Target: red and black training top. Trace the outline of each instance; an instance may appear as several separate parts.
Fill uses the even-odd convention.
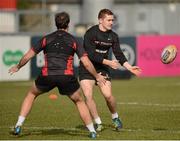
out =
[[[71,34],[62,30],[58,30],[54,32],[45,36],[34,46],[32,48],[37,54],[41,51],[43,50],[45,59],[45,64],[41,71],[43,76],[52,75],[74,75],[73,66],[74,53],[78,53],[77,54],[79,58],[85,55],[87,55],[84,49],[83,48]]]

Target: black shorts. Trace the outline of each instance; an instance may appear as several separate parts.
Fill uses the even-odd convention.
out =
[[[88,72],[80,72],[79,74],[79,78],[80,82],[82,80],[88,79],[89,80],[95,80],[96,81],[95,77]],[[109,71],[103,70],[97,70],[98,74],[99,73],[101,72],[103,76],[104,76],[108,77],[106,79],[107,81],[111,81],[111,79]]]
[[[36,86],[39,90],[43,92],[47,92],[51,90],[56,87],[58,87],[59,93],[63,95],[70,95],[72,94],[79,89],[80,86],[77,79],[76,80],[75,76],[67,75],[57,75],[45,76],[39,75],[37,79],[35,81]]]

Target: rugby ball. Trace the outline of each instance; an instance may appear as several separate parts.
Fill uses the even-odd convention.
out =
[[[161,55],[161,59],[162,63],[166,64],[170,64],[169,63],[173,62],[173,61],[176,57],[177,53],[177,49],[175,45],[170,45],[166,47],[165,47],[162,52]]]

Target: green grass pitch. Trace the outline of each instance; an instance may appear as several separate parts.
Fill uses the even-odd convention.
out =
[[[160,78],[133,78],[129,80],[113,80],[112,83],[113,94],[116,99],[118,112],[123,122],[123,130],[116,132],[112,126],[111,116],[104,100],[104,99],[97,88],[95,88],[94,95],[100,115],[104,124],[105,128],[102,132],[98,133],[98,139],[101,140],[171,140],[180,140],[180,77],[164,77]],[[42,95],[37,98],[34,104],[31,112],[24,123],[22,133],[19,137],[11,135],[10,133],[17,120],[21,104],[21,103],[32,83],[31,81],[19,82],[0,82],[0,139],[6,140],[88,140],[88,132],[85,128],[79,116],[76,108],[72,102],[67,97],[59,95],[57,100],[50,100],[47,94]],[[57,88],[48,93],[58,93]]]

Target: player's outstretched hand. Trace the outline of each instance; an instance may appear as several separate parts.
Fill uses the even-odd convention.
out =
[[[106,82],[106,76],[101,75],[101,73],[98,73],[97,78],[96,76],[97,84],[100,85],[104,85]]]
[[[132,66],[129,70],[130,72],[137,76],[139,76],[140,75],[142,70],[137,66]]]
[[[8,74],[9,72],[11,76],[13,74],[18,71],[19,71],[18,65],[14,65],[16,66],[11,67],[8,72]]]

